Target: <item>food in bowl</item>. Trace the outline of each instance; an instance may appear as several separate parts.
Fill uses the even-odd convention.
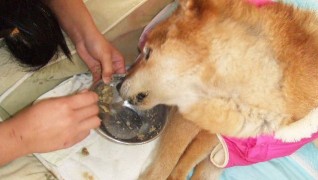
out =
[[[142,144],[153,140],[160,135],[166,125],[169,109],[168,107],[163,105],[159,105],[149,110],[143,111],[139,110],[122,99],[119,94],[116,87],[121,81],[124,77],[118,75],[114,76],[112,82],[108,84],[106,84],[101,81],[96,84],[92,89],[94,91],[99,95],[99,99],[98,104],[100,109],[99,116],[101,118],[102,122],[100,126],[97,130],[103,136],[113,141],[124,144]]]

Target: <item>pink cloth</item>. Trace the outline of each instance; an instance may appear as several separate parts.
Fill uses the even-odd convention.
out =
[[[273,136],[260,136],[256,138],[251,138],[243,139],[224,137],[223,138],[227,146],[229,154],[229,159],[228,163],[226,167],[238,166],[242,166],[249,165],[270,160],[275,158],[282,157],[290,155],[299,149],[306,144],[318,138],[318,131],[309,138],[305,138],[298,142],[286,143],[274,138]]]
[[[272,0],[248,0],[249,2],[256,5],[257,6],[261,6],[265,4],[272,3]]]

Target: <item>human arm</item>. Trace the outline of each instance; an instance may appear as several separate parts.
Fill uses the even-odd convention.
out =
[[[104,37],[99,31],[96,26],[90,14],[82,0],[45,0],[46,3],[56,15],[61,25],[63,30],[67,33],[74,44],[80,56],[87,65],[93,74],[94,81],[100,79],[100,71],[102,71],[102,77],[105,82],[109,82],[113,73],[125,73],[125,67],[124,60],[122,56]]]
[[[22,143],[19,143],[18,139],[15,135],[15,131],[13,131],[14,128],[12,127],[13,125],[10,121],[0,122],[0,167],[5,164],[17,158],[27,154],[26,149],[24,148]]]
[[[0,123],[0,166],[5,164],[21,156],[32,153],[40,153],[52,151],[69,147],[85,138],[89,134],[90,130],[99,126],[100,124],[100,120],[97,115],[98,113],[98,105],[97,107],[98,96],[92,92],[84,92],[74,95],[65,97],[53,98],[41,101],[22,111],[12,118]]]

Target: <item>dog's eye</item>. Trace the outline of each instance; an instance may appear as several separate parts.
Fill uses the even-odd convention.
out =
[[[144,56],[146,61],[147,60],[148,60],[151,54],[152,50],[151,48],[147,47],[146,46],[143,50]]]

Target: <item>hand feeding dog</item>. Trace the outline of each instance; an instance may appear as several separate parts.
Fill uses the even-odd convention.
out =
[[[156,26],[149,34],[143,51],[143,55],[130,70],[121,87],[120,92],[122,97],[128,100],[138,108],[147,109],[159,104],[164,104],[177,107],[175,113],[170,120],[170,124],[162,136],[153,162],[140,178],[151,179],[184,179],[191,168],[197,166],[193,178],[204,179],[211,179],[219,176],[220,168],[238,165],[248,165],[256,160],[263,161],[270,160],[261,155],[254,160],[249,156],[239,157],[233,153],[233,145],[228,142],[243,141],[251,137],[256,148],[251,150],[251,155],[260,154],[258,144],[268,141],[268,147],[283,147],[283,140],[295,145],[293,151],[318,137],[318,121],[317,116],[318,94],[318,20],[314,13],[301,10],[279,3],[273,3],[258,8],[242,0],[180,0],[180,6],[171,17]],[[293,152],[281,152],[277,155],[273,155],[269,158],[287,155]],[[216,166],[212,165],[209,156],[212,150],[211,160]]]

